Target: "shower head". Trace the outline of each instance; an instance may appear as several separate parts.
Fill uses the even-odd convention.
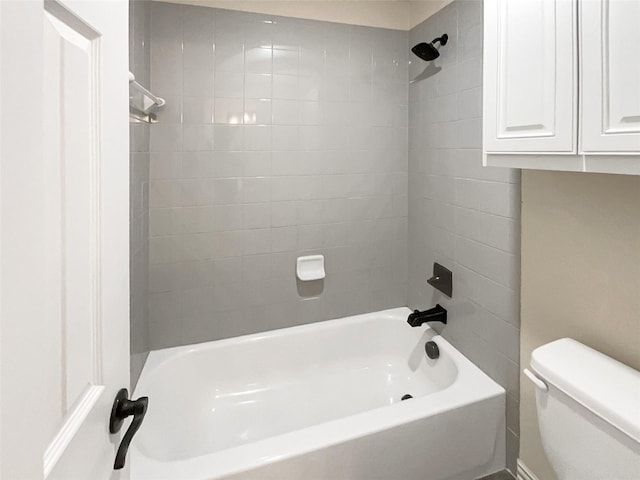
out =
[[[435,59],[439,57],[439,52],[435,45],[436,42],[439,42],[442,46],[447,44],[448,38],[448,34],[444,34],[440,37],[435,39],[429,43],[421,43],[416,45],[411,49],[414,54],[420,58],[425,61],[430,61]]]

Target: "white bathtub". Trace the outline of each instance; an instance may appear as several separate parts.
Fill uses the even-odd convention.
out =
[[[134,396],[149,395],[148,415],[133,442],[130,459],[132,480],[209,480],[213,479],[258,480],[471,480],[504,468],[505,391],[482,372],[429,327],[412,328],[405,322],[410,310],[401,308],[207,343],[155,351],[149,355]],[[440,358],[432,361],[424,354],[426,341],[434,340],[440,348]],[[411,394],[414,398],[401,402],[404,394]]]

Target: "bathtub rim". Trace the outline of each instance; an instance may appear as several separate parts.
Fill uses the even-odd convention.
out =
[[[169,361],[175,360],[201,351],[214,349],[236,344],[257,342],[269,338],[282,337],[293,331],[300,331],[304,330],[311,335],[314,331],[328,329],[342,324],[346,321],[353,322],[364,322],[374,319],[384,318],[395,321],[401,320],[406,321],[407,316],[413,311],[406,307],[395,307],[395,308],[345,317],[275,329],[228,338],[208,341],[199,343],[166,348],[150,351],[140,375],[140,380],[149,375]],[[444,340],[436,331],[427,324],[420,327],[407,327],[421,330],[433,337],[438,337]],[[452,345],[447,342],[455,352],[460,353]]]

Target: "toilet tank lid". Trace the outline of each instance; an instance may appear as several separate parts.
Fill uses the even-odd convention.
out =
[[[625,433],[636,441],[640,443],[640,372],[570,338],[564,338],[544,345],[534,350],[531,356],[531,366],[540,377],[560,390],[606,421]]]

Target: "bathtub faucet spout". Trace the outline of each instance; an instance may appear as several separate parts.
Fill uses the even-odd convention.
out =
[[[443,308],[439,303],[435,307],[424,311],[420,311],[416,310],[408,316],[407,321],[412,327],[418,327],[425,323],[430,322],[440,322],[446,325],[447,323],[447,310]]]

